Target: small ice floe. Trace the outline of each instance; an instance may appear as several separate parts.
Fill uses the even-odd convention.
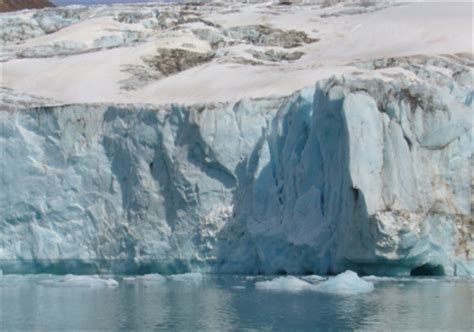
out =
[[[260,280],[264,280],[267,278],[263,275],[248,275],[240,277],[245,280],[252,281]]]
[[[237,285],[236,286],[232,286],[231,289],[242,290],[247,288],[245,286]]]
[[[146,274],[142,276],[137,277],[138,280],[146,282],[165,282],[166,280],[167,279],[160,274],[156,273],[151,273],[153,274]]]
[[[203,276],[201,273],[195,272],[191,272],[193,273],[188,273],[171,275],[167,278],[171,281],[178,282],[191,285],[196,285],[200,284],[203,280]]]
[[[55,276],[51,274],[27,274],[25,275],[11,274],[2,275],[1,282],[2,287],[16,287],[26,285],[34,284],[40,281],[53,278]]]
[[[277,291],[294,292],[298,292],[306,290],[310,290],[315,286],[305,281],[293,276],[282,276],[284,277],[279,277],[272,280],[266,281],[259,281],[255,283],[255,288],[262,290]]]
[[[49,279],[38,281],[38,284],[46,287],[65,288],[101,288],[116,287],[120,284],[116,280],[109,278],[102,278],[96,275],[86,276],[71,275],[67,275],[63,277]]]
[[[123,276],[122,281],[128,284],[140,283],[141,284],[152,285],[161,284],[165,282],[166,282],[166,278],[160,274],[153,273],[155,274],[149,274],[138,276],[128,277],[124,277]]]
[[[136,278],[138,277],[122,277],[122,281],[125,283],[136,283],[138,279]]]
[[[428,283],[435,282],[439,281],[440,279],[429,278],[423,277],[395,277],[379,276],[369,275],[371,276],[366,276],[362,277],[363,280],[375,283],[382,282],[395,282],[399,283],[414,282]]]
[[[439,281],[443,279],[438,279],[422,277],[414,277],[416,278],[411,277],[409,278],[405,278],[405,280],[409,281],[413,281],[425,283],[439,282]]]
[[[309,275],[301,277],[301,279],[310,283],[315,284],[320,282],[323,281],[327,280],[327,278],[317,275]]]
[[[379,276],[369,275],[371,276],[365,276],[361,278],[364,280],[370,282],[375,282],[398,281],[400,280],[400,278],[398,279],[393,277]],[[403,280],[402,278],[401,280]]]
[[[353,271],[348,270],[319,284],[314,286],[316,291],[320,292],[336,294],[345,295],[349,295],[370,292],[374,290],[373,284],[361,278]]]

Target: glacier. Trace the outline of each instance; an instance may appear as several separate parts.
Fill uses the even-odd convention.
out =
[[[163,282],[166,275],[190,273],[217,273],[299,275],[334,275],[350,269],[361,275],[390,276],[428,275],[473,276],[474,264],[472,101],[474,96],[471,18],[466,5],[373,3],[365,5],[337,2],[324,5],[311,1],[286,7],[259,1],[253,4],[159,5],[74,6],[0,14],[0,97],[0,272],[11,273],[98,274],[148,275],[128,282]],[[184,282],[200,282],[200,274],[186,274],[176,278]],[[446,19],[446,29],[439,29],[439,17]]]
[[[458,61],[400,58],[384,65],[405,67],[405,72],[383,77],[335,76],[298,91],[288,97],[249,99],[226,103],[179,105],[76,104],[57,106],[41,106],[21,111],[3,111],[1,115],[0,140],[2,183],[0,194],[0,267],[7,273],[45,272],[52,273],[181,273],[189,271],[280,274],[334,274],[350,269],[365,274],[390,275],[430,274],[441,275],[472,275],[473,224],[471,219],[472,87],[459,76],[453,78],[431,67],[471,70]]]

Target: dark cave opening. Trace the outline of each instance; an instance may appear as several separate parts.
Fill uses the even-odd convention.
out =
[[[435,265],[427,263],[412,269],[410,275],[413,276],[444,276],[445,274],[444,268],[440,265]]]

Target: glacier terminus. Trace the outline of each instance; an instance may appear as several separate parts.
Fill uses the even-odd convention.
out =
[[[335,274],[350,270],[366,275],[399,276],[419,275],[470,276],[474,273],[473,175],[472,170],[473,67],[471,18],[462,5],[376,3],[366,6],[339,2],[326,6],[305,0],[301,5],[285,6],[269,2],[246,4],[171,5],[167,4],[72,6],[0,14],[1,38],[0,169],[0,268],[5,273],[131,274],[205,272],[248,274]],[[442,29],[437,22],[448,11],[449,29]]]

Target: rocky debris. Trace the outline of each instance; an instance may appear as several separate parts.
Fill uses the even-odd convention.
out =
[[[93,7],[81,6],[46,9],[20,15],[8,14],[0,17],[0,24],[4,27],[0,31],[0,40],[5,44],[0,53],[0,61],[4,62],[14,59],[64,57],[145,43],[153,39],[164,41],[157,56],[149,55],[142,57],[144,64],[123,65],[122,71],[131,76],[118,83],[123,90],[134,90],[147,85],[151,82],[201,64],[208,62],[216,56],[220,63],[230,63],[248,65],[259,65],[283,63],[300,59],[302,52],[287,52],[278,48],[286,49],[298,47],[318,40],[308,36],[305,32],[293,30],[286,31],[263,25],[254,25],[228,28],[203,17],[207,11],[212,12],[212,8],[206,9],[210,4],[204,6],[168,6],[164,5],[134,6],[99,6]],[[65,39],[60,33],[58,38],[45,39],[44,44],[29,40],[48,34],[53,34],[73,24],[87,20],[95,20],[100,17],[111,18],[120,24],[111,24],[113,28],[103,29],[95,39],[87,40],[80,36],[73,36],[71,40]],[[270,46],[276,48],[271,50],[252,50],[247,57],[244,52],[227,52],[228,48],[241,44],[251,44],[259,47]],[[194,43],[189,33],[207,43],[212,50],[224,50],[218,55],[207,51],[207,47]],[[185,36],[183,42],[168,46],[169,40],[177,40]],[[229,13],[238,12],[230,9]],[[223,6],[221,10],[227,11]]]
[[[164,77],[164,75],[156,69],[149,66],[135,65],[128,65],[123,67],[122,72],[126,73],[130,75],[130,77],[126,79],[119,82],[121,89],[130,91],[139,89],[145,86],[154,81],[156,81]]]
[[[47,0],[2,0],[0,3],[0,12],[5,12],[16,11],[26,9],[34,9],[48,7],[54,7],[53,3]]]
[[[272,49],[262,52],[261,52],[254,50],[250,50],[248,51],[255,59],[273,62],[289,61],[293,61],[301,58],[304,54],[304,52],[280,52]]]
[[[266,46],[281,47],[286,49],[299,47],[311,43],[319,41],[319,39],[309,37],[305,32],[293,30],[286,31],[262,25],[252,26],[242,26],[229,28],[225,28],[208,25],[200,27],[193,27],[192,32],[201,39],[208,41],[212,49],[216,50],[221,48],[245,43],[257,46]]]
[[[166,76],[174,74],[204,63],[211,61],[214,57],[214,53],[204,53],[194,52],[182,49],[158,49],[158,55],[151,58],[144,59],[144,62],[149,66],[157,70]]]
[[[225,33],[228,37],[239,40],[242,40],[254,45],[263,46],[277,46],[285,48],[293,48],[301,46],[305,44],[313,43],[318,41],[318,39],[309,37],[305,32],[293,30],[286,31],[269,27],[264,25],[252,26],[244,26],[229,28]]]
[[[231,40],[225,35],[226,34],[220,31],[223,30],[216,27],[205,25],[201,27],[195,27],[191,30],[197,37],[208,42],[211,48],[214,50],[225,47],[226,46],[230,46],[234,45],[239,42]]]
[[[160,15],[160,11],[158,9],[151,12],[120,12],[117,17],[117,21],[124,23],[131,24],[135,24],[147,19],[158,19]]]

